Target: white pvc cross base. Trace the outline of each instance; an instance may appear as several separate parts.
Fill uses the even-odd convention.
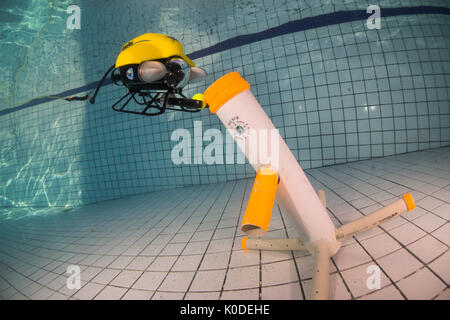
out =
[[[312,277],[312,282],[311,299],[318,300],[325,300],[329,298],[329,268],[331,255],[328,243],[326,239],[316,241],[306,247],[299,238],[247,238],[243,243],[243,248],[253,250],[293,251],[300,250],[310,251],[315,259]],[[408,207],[403,199],[398,200],[370,214],[342,226],[336,230],[336,238],[340,240],[368,230],[408,211]],[[320,199],[324,206],[326,205],[325,192],[319,189],[317,192]]]

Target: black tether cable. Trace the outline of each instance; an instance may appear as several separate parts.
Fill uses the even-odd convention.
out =
[[[80,101],[89,100],[90,103],[93,104],[95,103],[95,99],[98,93],[98,92],[102,85],[104,81],[110,72],[115,68],[115,64],[113,64],[105,73],[97,85],[96,89],[92,97],[88,96],[90,95],[80,96],[71,96],[64,99],[67,101]]]

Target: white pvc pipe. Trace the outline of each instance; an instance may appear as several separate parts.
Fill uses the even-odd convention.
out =
[[[406,212],[413,209],[415,206],[411,195],[407,194],[401,199],[399,199],[392,203],[378,210],[363,217],[346,224],[336,229],[336,235],[337,239],[341,239],[347,237],[363,232],[372,228]],[[413,202],[408,206],[407,199],[411,199],[410,202]]]
[[[252,250],[261,250],[282,251],[288,251],[307,250],[303,243],[297,238],[250,238],[244,237],[242,241],[242,247],[247,250],[247,249]]]
[[[315,260],[313,272],[312,277],[312,282],[311,299],[316,300],[328,300],[329,296],[329,280],[330,276],[329,271],[330,259],[330,255],[328,251],[328,247],[327,243],[322,240],[316,243],[315,250],[313,254]]]
[[[326,198],[325,191],[321,189],[319,189],[318,191],[317,189],[317,194],[325,209],[327,207],[326,204]]]
[[[268,159],[259,159],[255,162],[250,161],[255,171],[264,166],[268,165],[278,171],[280,179],[277,191],[276,199],[283,213],[285,213],[296,226],[299,237],[311,253],[314,249],[314,243],[320,240],[326,240],[331,255],[335,254],[340,246],[340,242],[336,240],[335,228],[322,203],[296,159],[258,102],[248,89],[239,93],[224,103],[216,112],[218,116],[235,140],[242,152],[249,158],[251,149],[249,144],[250,130],[257,133],[259,146],[255,149],[259,151],[261,147],[267,149],[269,155]],[[269,139],[263,139],[264,128]],[[278,148],[273,148],[274,142],[278,142]],[[270,139],[274,131],[274,139]]]

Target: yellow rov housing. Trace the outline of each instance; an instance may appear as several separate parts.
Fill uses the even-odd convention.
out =
[[[122,46],[121,51],[116,61],[115,68],[118,68],[125,65],[135,64],[139,64],[145,61],[165,59],[175,56],[180,57],[187,62],[190,67],[195,67],[195,65],[184,53],[182,44],[174,38],[164,34],[146,33],[131,40]]]
[[[200,99],[188,99],[182,91],[187,84],[201,80],[206,77],[206,73],[203,69],[196,67],[190,58],[184,53],[182,44],[174,38],[165,34],[147,33],[133,39],[122,46],[121,51],[117,58],[111,76],[112,83],[125,86],[129,92],[112,106],[114,111],[150,116],[160,115],[167,110],[190,112],[197,112],[206,106]],[[135,101],[129,107],[128,103],[131,101]]]

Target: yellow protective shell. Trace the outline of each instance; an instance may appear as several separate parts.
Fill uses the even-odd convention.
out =
[[[130,64],[139,64],[144,61],[162,59],[174,56],[178,56],[182,58],[192,67],[196,66],[184,53],[182,43],[171,37],[166,35],[153,33],[147,33],[133,39],[125,44],[121,49],[121,52],[117,58],[115,66],[116,68]]]
[[[257,173],[253,187],[241,225],[241,231],[251,236],[262,237],[268,230],[272,211],[274,203],[278,181],[278,175],[276,171],[270,168],[262,168]],[[241,244],[245,247],[245,243]]]

